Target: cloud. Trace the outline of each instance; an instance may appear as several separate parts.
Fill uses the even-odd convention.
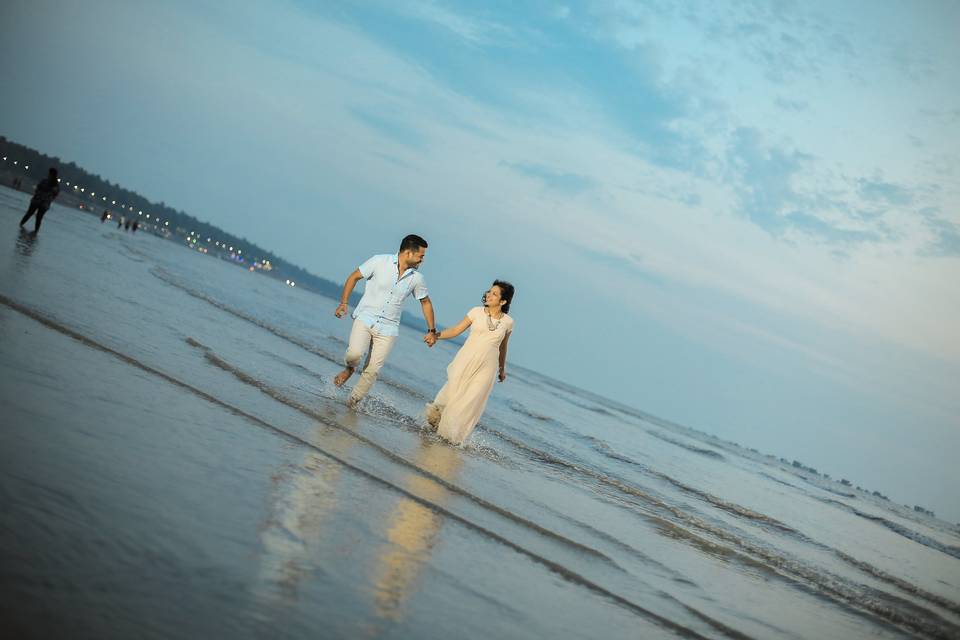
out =
[[[431,23],[448,31],[469,44],[479,46],[495,45],[502,44],[506,41],[513,41],[515,37],[512,29],[499,22],[468,16],[462,12],[454,12],[434,2],[421,1],[417,2],[386,3],[383,8],[388,10],[392,9],[405,14],[409,17]]]
[[[780,85],[804,78],[820,78],[828,66],[850,62],[855,56],[854,48],[842,31],[843,25],[836,20],[828,23],[802,4],[775,3],[744,3],[735,5],[718,5],[708,8],[705,16],[691,18],[714,43],[737,52],[742,60],[748,60],[756,66],[767,81]]]
[[[546,188],[573,195],[594,188],[597,184],[593,179],[579,174],[561,171],[537,164],[500,162],[500,164],[513,170],[522,175],[539,180]]]
[[[797,185],[810,182],[816,157],[785,146],[771,146],[755,129],[739,128],[732,136],[728,156],[741,214],[774,237],[796,239],[798,234],[836,248],[881,241],[897,237],[880,219],[884,212],[853,206],[839,194],[832,194],[822,185],[816,185],[810,194]],[[858,179],[857,183],[861,197],[871,203],[885,205],[908,205],[915,201],[914,193],[899,185],[878,180]],[[846,257],[846,252],[834,254]]]
[[[842,228],[829,223],[817,216],[802,212],[796,211],[786,215],[786,219],[792,228],[811,236],[815,236],[828,241],[832,244],[843,244],[848,245],[866,242],[879,242],[883,237],[872,231]]]
[[[442,87],[482,107],[496,109],[518,125],[527,128],[589,129],[621,148],[656,165],[690,172],[703,166],[709,156],[698,137],[685,133],[681,123],[692,116],[693,102],[684,87],[674,86],[663,73],[660,47],[639,44],[627,50],[610,40],[607,33],[584,27],[580,20],[563,18],[564,13],[520,6],[511,9],[509,28],[489,18],[489,11],[471,3],[446,7],[433,3],[420,2],[412,5],[382,6],[375,10],[362,3],[348,4],[336,12],[319,6],[313,10],[351,29],[361,29],[376,42],[422,70]]]
[[[775,102],[776,106],[786,111],[799,112],[807,111],[810,106],[807,101],[783,98],[784,97],[778,97]]]
[[[937,65],[930,52],[917,49],[913,46],[899,46],[890,51],[889,60],[904,76],[914,81],[921,81],[936,77],[937,73]]]
[[[801,199],[792,186],[793,178],[812,158],[796,150],[786,150],[766,145],[758,130],[740,127],[733,134],[728,153],[728,159],[736,185],[736,191],[740,202],[741,212],[755,224],[775,236],[782,235],[790,224],[784,215],[801,205]]]
[[[634,252],[620,252],[616,249],[607,246],[603,250],[570,243],[571,246],[593,264],[605,266],[619,272],[628,274],[635,284],[638,277],[646,284],[665,289],[671,286],[677,286],[678,281],[651,267],[641,254]]]
[[[912,205],[916,199],[915,194],[903,186],[877,179],[860,179],[856,180],[860,196],[869,202],[900,206]]]
[[[395,116],[376,112],[372,109],[359,107],[352,107],[347,110],[358,120],[370,128],[403,145],[416,149],[424,149],[427,145],[427,137],[408,122]]]
[[[930,119],[938,124],[947,126],[960,123],[960,108],[945,109],[929,108],[920,109],[919,113],[926,118]]]
[[[940,217],[929,217],[926,222],[928,229],[933,235],[933,240],[921,251],[921,255],[932,257],[960,257],[960,225]]]

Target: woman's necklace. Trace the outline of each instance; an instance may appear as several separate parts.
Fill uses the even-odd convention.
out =
[[[487,310],[486,316],[488,329],[491,331],[494,331],[498,329],[502,321],[502,317],[496,321],[494,325],[491,314]]]

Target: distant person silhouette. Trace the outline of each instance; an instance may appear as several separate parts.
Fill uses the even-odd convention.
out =
[[[138,230],[139,226],[139,224],[138,220],[134,220],[132,227],[131,232],[134,233]]]
[[[40,181],[37,185],[29,206],[26,213],[19,223],[21,228],[31,216],[36,215],[34,233],[38,232],[41,225],[42,219],[54,200],[59,194],[58,172],[56,168],[50,168],[48,172],[48,177]]]
[[[124,223],[124,227],[125,231],[129,231],[131,227],[131,221],[130,219],[126,219]]]
[[[117,220],[117,227],[118,229],[122,227],[125,219],[124,216],[120,216]]]
[[[107,219],[109,215],[108,210],[105,209],[102,214],[100,219],[101,223],[105,222]]]

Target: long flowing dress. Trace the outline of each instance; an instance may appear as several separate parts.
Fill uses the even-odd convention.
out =
[[[454,444],[460,445],[467,439],[482,415],[498,374],[499,348],[506,336],[513,331],[514,320],[506,313],[498,320],[491,320],[482,306],[470,309],[467,315],[472,321],[468,338],[447,368],[447,382],[440,390],[432,403],[426,404],[426,418],[436,428],[439,435]]]

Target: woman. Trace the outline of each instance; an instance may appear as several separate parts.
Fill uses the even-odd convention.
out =
[[[448,379],[432,403],[426,404],[426,416],[429,423],[437,429],[439,435],[454,444],[460,445],[467,439],[482,415],[495,380],[504,381],[506,377],[505,367],[508,342],[515,322],[508,314],[515,288],[507,282],[496,280],[483,296],[483,306],[472,308],[460,323],[437,334],[437,340],[454,338],[470,328],[470,335],[447,369]]]

